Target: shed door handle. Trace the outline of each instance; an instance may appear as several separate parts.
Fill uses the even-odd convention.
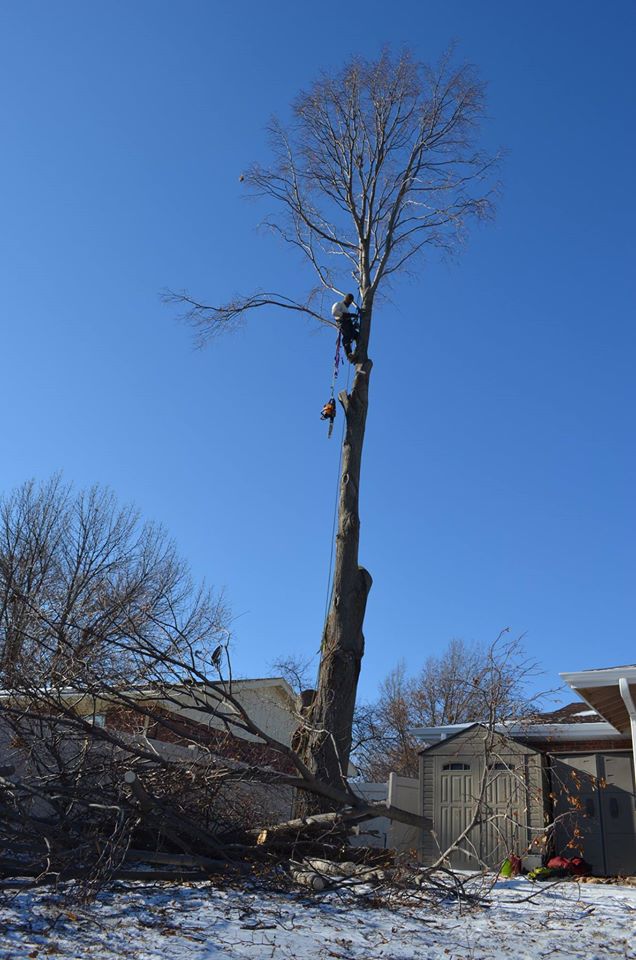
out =
[[[610,809],[610,815],[614,818],[618,818],[619,814],[619,810],[618,801],[615,797],[611,797],[609,805]]]

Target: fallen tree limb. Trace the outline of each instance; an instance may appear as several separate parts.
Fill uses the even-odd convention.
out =
[[[158,851],[147,851],[129,848],[126,853],[125,862],[161,864],[186,868],[198,867],[204,870],[216,871],[223,867],[228,867],[228,861],[208,858],[204,856],[169,853]],[[241,864],[229,864],[230,867],[240,868]]]
[[[319,858],[305,858],[302,863],[307,868],[316,872],[323,876],[338,878],[354,878],[362,882],[377,882],[385,880],[393,871],[389,873],[385,869],[363,864],[357,864],[351,861],[336,862]]]
[[[249,830],[246,835],[254,837],[259,845],[287,834],[292,833],[320,832],[326,828],[332,828],[351,823],[357,823],[370,818],[369,814],[355,810],[346,812],[335,812],[302,817],[283,822],[261,829]]]
[[[186,849],[178,833],[184,833],[192,840],[204,845],[204,849],[210,848],[224,858],[223,845],[209,832],[188,818],[182,818],[178,816],[155,797],[144,787],[134,771],[129,770],[124,773],[124,781],[129,787],[138,804],[140,812],[146,816],[160,816],[163,820],[162,827],[166,836],[182,849]]]

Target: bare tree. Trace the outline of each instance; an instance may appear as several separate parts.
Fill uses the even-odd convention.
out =
[[[281,794],[288,798],[283,818],[297,789],[349,811],[350,820],[364,819],[378,812],[346,786],[325,784],[308,768],[290,741],[295,717],[289,715],[287,739],[260,726],[244,703],[230,668],[228,616],[222,600],[195,584],[163,530],[140,522],[134,510],[118,506],[111,492],[98,488],[76,494],[56,478],[42,485],[27,483],[1,502],[2,540],[0,547],[0,650],[4,651],[0,704],[0,847],[25,851],[46,872],[80,868],[101,877],[120,864],[133,836],[143,832],[195,857],[213,860],[229,825],[244,835],[251,815],[259,829],[280,817]],[[414,815],[397,810],[395,815],[413,821]],[[304,713],[299,709],[297,721],[302,728]]]
[[[223,605],[193,585],[165,535],[141,525],[131,512],[117,507],[111,495],[97,489],[78,496],[55,480],[40,487],[28,484],[4,501],[5,543],[13,546],[0,552],[0,575],[5,605],[0,641],[15,638],[9,670],[11,689],[0,691],[0,846],[16,855],[13,862],[0,858],[0,869],[68,876],[82,874],[89,895],[123,865],[132,845],[142,845],[163,860],[182,856],[206,870],[224,869],[245,851],[246,858],[311,855],[317,846],[328,853],[352,825],[381,814],[426,831],[432,825],[423,817],[389,805],[369,803],[345,783],[335,785],[318,778],[292,743],[276,737],[257,723],[242,701],[227,661],[228,628]],[[527,670],[514,644],[493,645],[479,671],[461,679],[455,664],[453,676],[479,691],[484,727],[490,737],[507,711],[514,685]],[[271,795],[296,790],[341,811],[277,824]],[[499,824],[503,836],[516,813],[490,810],[485,779],[480,787],[472,828],[487,822]],[[21,556],[47,558],[34,568],[48,575],[25,577]],[[398,701],[407,685],[403,670],[385,688]],[[314,882],[315,866],[297,871],[303,882]],[[391,716],[404,729],[402,702]],[[473,841],[466,831],[453,845],[470,846]],[[302,663],[289,663],[302,685]],[[306,714],[299,708],[298,721],[302,730]],[[439,864],[451,854],[440,850]]]
[[[357,705],[354,716],[352,749],[354,762],[359,774],[364,780],[381,782],[387,780],[392,772],[402,776],[413,777],[417,775],[417,762],[416,743],[411,731],[414,725],[412,701],[412,679],[407,676],[405,663],[401,661],[381,683],[377,700]]]
[[[502,721],[521,714],[530,707],[523,688],[535,668],[534,662],[529,659],[523,648],[523,638],[508,638],[507,630],[490,646],[479,643],[466,644],[462,639],[453,638],[440,656],[427,658],[422,669],[412,682],[411,691],[415,720],[418,725],[430,725],[453,724],[486,718],[489,704],[496,704],[497,721]]]
[[[296,654],[278,657],[272,661],[271,667],[275,672],[286,680],[297,695],[311,692],[310,688],[314,678],[314,671],[311,657],[306,657]]]
[[[357,683],[364,649],[363,620],[372,577],[358,561],[360,476],[372,363],[368,353],[375,303],[399,273],[415,269],[427,250],[455,251],[470,220],[491,214],[493,189],[489,183],[496,158],[476,148],[479,125],[484,113],[484,88],[469,65],[455,66],[449,54],[433,67],[419,65],[407,52],[396,58],[386,51],[375,62],[355,57],[337,76],[323,76],[294,101],[292,119],[287,127],[275,119],[269,127],[273,159],[270,167],[253,166],[242,178],[257,196],[272,202],[276,212],[266,221],[273,231],[303,256],[313,271],[316,284],[306,297],[297,300],[276,292],[256,293],[213,307],[184,293],[167,295],[168,300],[183,305],[202,342],[244,320],[250,311],[268,305],[326,322],[324,299],[347,288],[346,273],[351,275],[358,291],[360,326],[352,390],[338,395],[345,417],[332,600],[324,628],[318,688],[305,743],[306,762],[325,781],[342,786],[349,758]]]
[[[75,493],[57,477],[41,485],[28,482],[0,501],[0,676],[6,688],[30,687],[52,680],[69,685],[89,671],[101,684],[107,678],[125,678],[128,684],[143,682],[156,668],[158,650],[169,656],[197,650],[202,658],[219,644],[219,632],[228,617],[221,597],[215,597],[203,587],[194,587],[186,564],[178,557],[174,544],[159,526],[141,522],[134,508],[119,506],[110,490],[98,487]],[[144,657],[145,649],[152,650],[155,656]]]
[[[427,658],[419,673],[409,676],[404,662],[400,662],[381,683],[377,700],[359,707],[356,712],[355,729],[355,761],[362,775],[372,781],[386,779],[391,772],[413,777],[418,775],[418,742],[412,731],[418,727],[477,722],[491,725],[525,717],[536,709],[536,699],[530,700],[525,688],[530,678],[536,674],[536,663],[525,654],[520,638],[508,639],[505,632],[489,647],[477,643],[468,645],[460,639],[452,639],[440,656]]]

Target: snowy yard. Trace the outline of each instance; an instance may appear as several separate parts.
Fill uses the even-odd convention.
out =
[[[122,884],[87,907],[70,907],[52,890],[5,888],[0,893],[0,960],[55,956],[67,960],[121,960],[212,960],[216,958],[292,960],[356,960],[438,958],[445,960],[558,957],[585,960],[610,957],[636,957],[636,887],[568,883],[546,888],[523,880],[499,881],[489,907],[468,909],[451,904],[392,908],[372,906],[351,894],[330,893],[321,899],[286,893],[225,889],[201,884]]]

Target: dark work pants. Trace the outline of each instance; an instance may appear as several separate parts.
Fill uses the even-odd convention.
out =
[[[352,341],[358,338],[359,331],[354,315],[348,314],[343,314],[339,320],[338,325],[342,335],[342,344],[346,354],[352,353]]]

